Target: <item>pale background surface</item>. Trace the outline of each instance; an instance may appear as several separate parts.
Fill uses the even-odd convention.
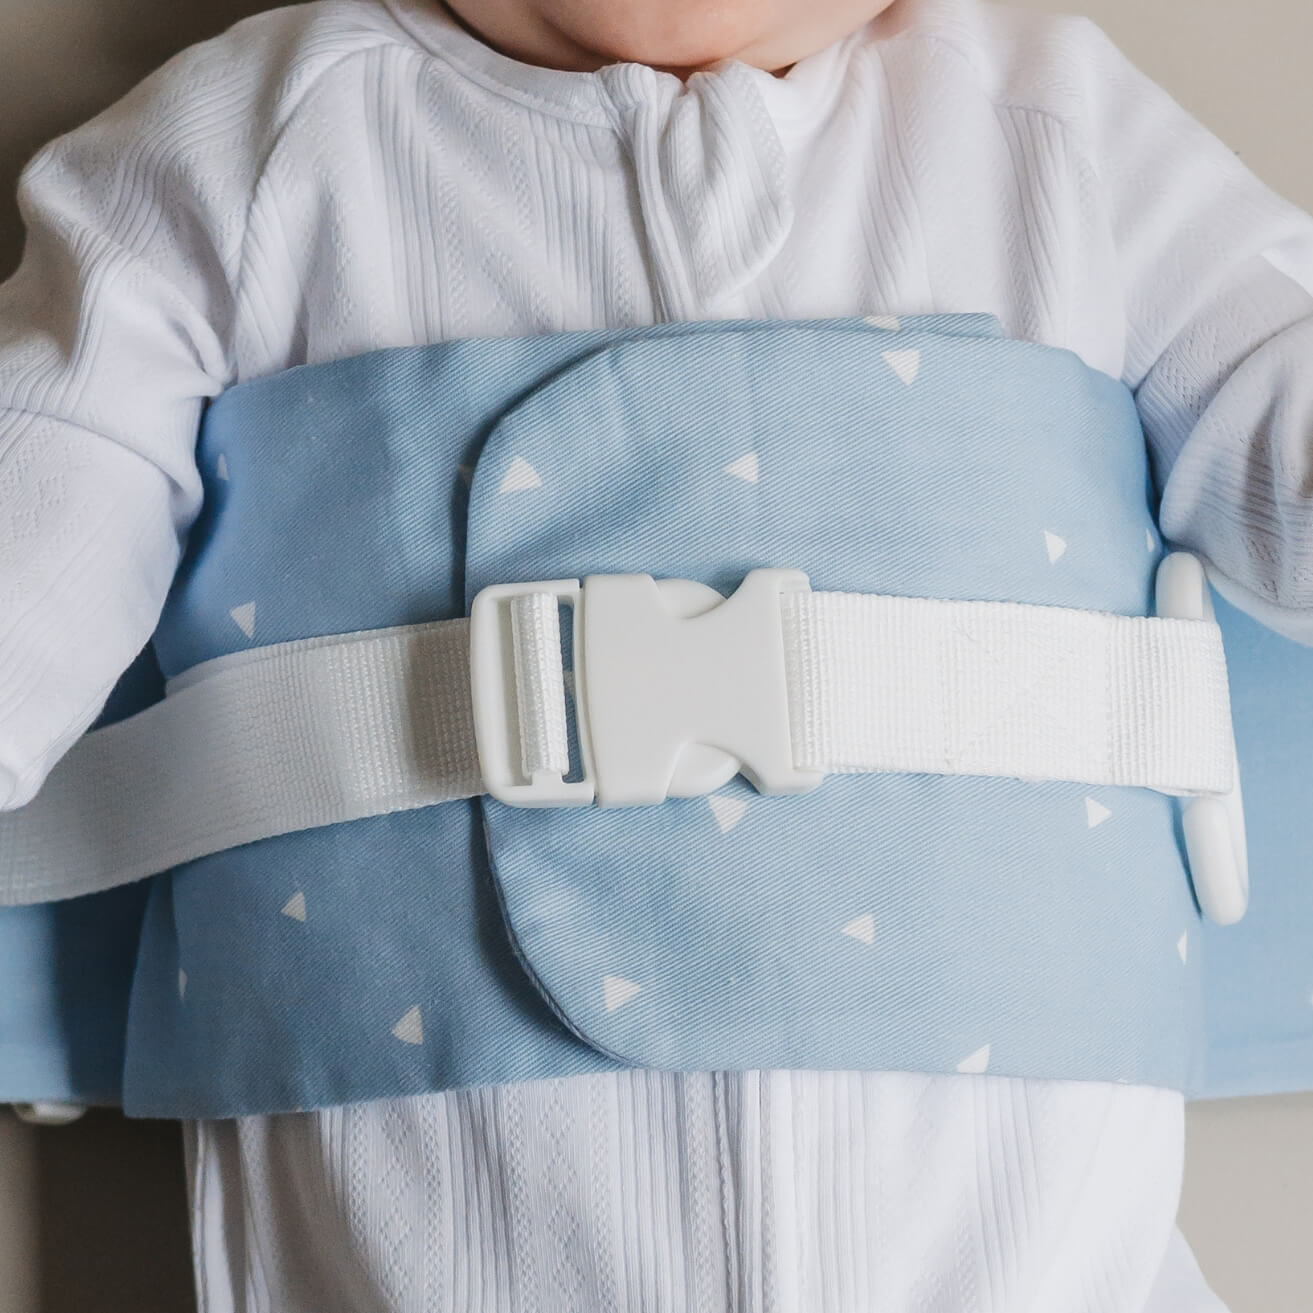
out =
[[[168,1125],[128,1124],[106,1113],[67,1129],[34,1132],[0,1113],[0,1313],[172,1312],[190,1309],[181,1157],[176,1130]],[[1267,181],[1306,208],[1313,209],[1313,86],[1307,69],[1313,45],[1313,7],[1304,0],[1126,0],[1017,0],[1027,7],[1083,11],[1100,22],[1135,60],[1231,145]],[[1313,1308],[1313,1096],[1198,1105],[1191,1112],[1183,1226],[1216,1289],[1237,1313],[1309,1313]],[[12,188],[20,163],[42,142],[91,115],[177,48],[221,29],[244,14],[272,6],[251,0],[0,0],[0,272],[7,272],[18,255],[19,233]]]

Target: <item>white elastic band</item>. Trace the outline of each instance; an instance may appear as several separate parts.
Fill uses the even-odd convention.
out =
[[[522,770],[526,779],[533,780],[540,772],[563,777],[570,772],[558,599],[552,595],[537,593],[516,597],[511,604],[512,629]]]
[[[240,664],[221,658],[208,678],[193,677],[175,694],[134,718],[87,735],[58,765],[35,800],[0,820],[0,905],[55,901],[122,885],[206,855],[275,835],[471,796],[482,791],[469,699],[468,622],[454,621],[267,648]]]
[[[86,736],[53,772],[35,801],[0,820],[0,905],[52,901],[114,887],[257,839],[477,795],[483,791],[471,711],[468,621],[460,620],[275,646],[239,658],[220,658],[176,680],[166,701],[130,720]],[[794,752],[798,767],[821,772],[891,771],[986,775],[1148,787],[1170,792],[1223,792],[1231,785],[1230,722],[1224,661],[1217,626],[1199,621],[1136,619],[1045,607],[813,593],[785,596],[782,607]],[[557,598],[540,595],[514,619],[517,698],[524,768],[565,773],[568,763]]]
[[[796,593],[782,597],[795,765],[826,773],[891,772],[959,774],[1144,787],[1182,793],[1224,793],[1231,781],[1230,712],[1224,655],[1217,626],[1201,621],[1133,618],[1053,607],[830,593]]]

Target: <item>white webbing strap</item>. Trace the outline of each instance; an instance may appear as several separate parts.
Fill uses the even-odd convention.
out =
[[[511,606],[512,629],[522,774],[530,781],[541,772],[565,776],[570,770],[558,598],[552,595],[530,592],[514,599]]]
[[[1221,793],[1230,787],[1233,766],[1226,667],[1218,627],[1199,621],[1133,618],[1046,606],[930,600],[840,593],[797,593],[782,597],[795,765],[824,773],[889,772],[960,774],[1145,787],[1179,793]]]
[[[128,721],[88,735],[58,766],[33,804],[0,819],[0,905],[60,900],[113,887],[255,840],[483,793],[471,707],[468,621],[460,620],[278,646],[200,666],[175,682],[166,701]],[[1217,626],[1200,621],[1142,620],[1045,607],[806,593],[782,599],[793,746],[798,769],[824,772],[895,771],[986,775],[1151,787],[1171,792],[1224,792],[1231,782],[1231,735],[1224,660]],[[530,602],[512,608],[516,716],[525,775],[569,768],[557,597],[529,591]]]
[[[238,664],[217,660],[209,677],[191,677],[180,691],[132,719],[86,735],[54,770],[36,800],[0,820],[0,905],[53,901],[114,887],[257,839],[478,794],[482,790],[469,699],[468,622],[454,621],[267,648]]]

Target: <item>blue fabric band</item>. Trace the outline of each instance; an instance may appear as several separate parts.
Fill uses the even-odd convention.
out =
[[[137,1114],[222,1117],[639,1064],[678,1068],[823,1067],[953,1070],[1151,1083],[1210,1093],[1313,1085],[1313,967],[1293,936],[1313,937],[1313,882],[1293,879],[1289,799],[1309,777],[1313,723],[1291,741],[1276,788],[1253,782],[1281,718],[1270,672],[1313,686],[1313,655],[1227,613],[1253,830],[1255,909],[1238,930],[1204,930],[1181,862],[1173,802],[1143,791],[1080,786],[918,776],[834,778],[805,799],[760,798],[738,781],[716,796],[636,812],[524,813],[489,802],[452,804],[274,839],[208,858],[150,882],[128,1027],[124,1103]],[[211,407],[198,449],[208,497],[154,644],[166,676],[211,657],[292,639],[455,617],[484,584],[623,570],[695,578],[728,592],[755,565],[800,567],[817,588],[1042,603],[1144,615],[1159,554],[1143,442],[1130,394],[1066,353],[1005,340],[987,318],[905,319],[897,332],[859,322],[702,325],[443,345],[373,354],[236,388]],[[70,1010],[48,1007],[0,1024],[70,1041]],[[104,1017],[73,1045],[111,1067],[122,1039]],[[0,921],[29,946],[78,906]],[[10,1097],[86,1095],[65,1061],[63,1079]],[[135,932],[135,904],[118,934],[125,945]]]

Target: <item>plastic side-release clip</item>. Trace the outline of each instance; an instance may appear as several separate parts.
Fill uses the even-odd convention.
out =
[[[1232,740],[1233,786],[1227,794],[1183,799],[1183,827],[1188,864],[1196,897],[1203,913],[1218,925],[1232,925],[1244,917],[1248,905],[1249,887],[1247,844],[1239,770]],[[1156,580],[1156,612],[1161,618],[1216,621],[1203,562],[1190,553],[1177,552],[1167,555],[1159,565]]]
[[[781,603],[782,594],[810,590],[806,574],[786,569],[755,569],[729,598],[698,582],[616,574],[484,588],[475,599],[471,616],[471,683],[475,731],[485,788],[497,800],[516,806],[638,806],[714,792],[740,771],[763,793],[802,793],[818,785],[822,775],[794,766]],[[559,638],[552,623],[541,625],[546,642],[517,652],[513,605],[525,596],[545,599],[544,617],[560,602],[574,609],[575,707],[584,778],[572,782],[559,769],[529,771],[522,751],[524,732],[536,733],[535,725],[521,723],[519,684],[537,670],[554,703],[564,701]]]

